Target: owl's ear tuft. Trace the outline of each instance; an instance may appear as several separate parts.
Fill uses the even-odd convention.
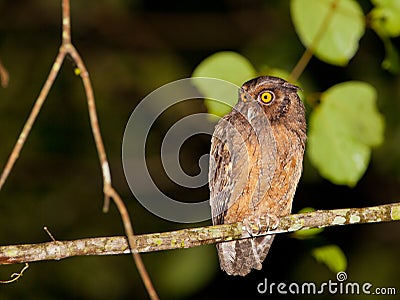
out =
[[[289,89],[297,91],[303,91],[299,86],[292,84],[288,82],[284,82],[282,86]]]

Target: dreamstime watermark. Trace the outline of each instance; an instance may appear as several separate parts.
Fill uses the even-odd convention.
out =
[[[347,281],[347,274],[344,272],[338,272],[336,275],[336,281],[329,280],[325,282],[317,284],[312,282],[299,283],[295,282],[286,283],[282,282],[277,283],[275,282],[268,282],[266,277],[263,282],[258,283],[257,288],[257,292],[260,294],[288,294],[315,295],[329,293],[329,294],[350,295],[396,295],[396,287],[374,287],[372,283],[368,282],[360,283]]]
[[[157,89],[144,98],[136,107],[129,118],[124,134],[122,148],[122,159],[125,176],[129,186],[136,199],[148,210],[154,214],[166,220],[183,223],[192,223],[206,220],[211,218],[209,200],[195,203],[185,203],[172,198],[162,192],[153,180],[149,171],[146,160],[146,144],[150,130],[161,114],[174,105],[187,100],[203,98],[197,89],[205,86],[213,88],[215,95],[208,95],[208,99],[218,102],[218,105],[226,105],[231,108],[237,102],[239,87],[229,82],[214,78],[188,78],[169,83]],[[200,173],[194,176],[190,176],[184,172],[181,166],[179,157],[180,149],[184,142],[194,135],[200,134],[213,135],[215,123],[209,121],[210,113],[196,113],[184,117],[171,126],[163,139],[160,151],[162,166],[169,179],[179,186],[189,188],[198,188],[208,184],[208,170],[209,154],[205,154],[199,158]],[[254,111],[261,108],[256,102],[247,103],[240,112],[245,118],[254,131],[257,138],[257,143],[262,150],[268,143],[268,156],[262,159],[270,163],[265,168],[272,168],[276,149],[275,141],[272,136],[265,133],[259,134],[260,129],[270,125],[267,117],[263,118],[261,126],[253,126],[254,116],[260,116]],[[234,146],[234,151],[247,151],[246,142],[237,130],[231,127],[231,135],[226,143],[229,153]],[[268,189],[269,181],[265,178],[258,188],[260,199]],[[248,170],[248,161],[241,162],[242,172]],[[225,127],[232,126],[229,122],[225,121]],[[237,184],[235,188],[240,189],[244,187]],[[224,137],[215,136],[223,141]],[[230,203],[234,203],[236,199],[231,199]],[[213,212],[217,215],[223,211]],[[243,158],[249,155],[242,155]]]

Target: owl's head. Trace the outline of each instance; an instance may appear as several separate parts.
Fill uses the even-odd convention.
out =
[[[280,78],[271,76],[262,76],[248,81],[244,83],[239,91],[239,101],[248,102],[255,101],[262,107],[271,123],[277,122],[287,118],[292,119],[304,118],[305,109],[303,104],[297,93],[300,88]]]

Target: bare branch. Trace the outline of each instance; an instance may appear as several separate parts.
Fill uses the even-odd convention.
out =
[[[12,283],[16,281],[21,277],[22,277],[26,269],[27,270],[29,268],[29,264],[27,263],[25,263],[25,265],[19,273],[13,273],[11,276],[12,279],[8,280],[1,280],[0,283],[3,284],[7,284]]]
[[[29,135],[32,127],[40,111],[42,106],[45,101],[50,90],[59,71],[66,54],[65,52],[60,51],[57,56],[54,62],[49,74],[43,87],[38,97],[24,126],[16,143],[4,168],[0,177],[0,190],[1,190],[13,167],[15,163],[18,158],[27,138]]]
[[[121,215],[125,231],[128,237],[129,245],[132,250],[136,248],[135,242],[132,237],[134,233],[130,220],[129,215],[122,200],[111,184],[111,175],[103,141],[100,130],[97,114],[93,90],[87,69],[81,57],[71,41],[70,4],[70,0],[62,0],[62,43],[55,61],[51,70],[19,137],[0,177],[0,191],[17,160],[34,123],[47,96],[52,86],[64,60],[67,55],[71,56],[78,69],[76,73],[80,75],[83,83],[88,106],[91,127],[101,166],[101,170],[103,175],[103,184],[104,200],[103,211],[107,212],[109,207],[110,198],[113,199]],[[153,299],[159,299],[143,263],[140,256],[137,252],[132,251],[133,258],[149,295]],[[0,74],[1,75],[4,81],[4,74]],[[56,241],[52,243],[60,243]]]
[[[0,246],[0,264],[11,264],[47,260],[57,260],[74,256],[127,254],[131,252],[125,237],[101,237],[99,238],[91,238],[69,241],[54,241],[45,243],[5,246]],[[326,210],[321,210],[308,213],[288,215],[280,218],[278,226],[265,234],[287,233],[305,229],[355,224],[388,222],[400,220],[400,202],[373,207]],[[242,223],[211,226],[186,229],[168,232],[130,236],[134,241],[135,247],[133,252],[151,252],[155,251],[188,248],[225,241],[248,238],[248,233]]]
[[[8,86],[9,80],[9,74],[7,70],[4,66],[1,60],[0,61],[0,83],[3,88],[6,88]]]
[[[137,246],[132,226],[130,220],[129,214],[123,201],[118,194],[111,186],[108,192],[110,196],[113,200],[116,205],[121,216],[123,222],[126,235],[128,237],[128,241],[129,247],[134,259],[137,268],[145,286],[148,293],[151,299],[158,299],[158,296],[143,262],[138,252],[134,250]]]

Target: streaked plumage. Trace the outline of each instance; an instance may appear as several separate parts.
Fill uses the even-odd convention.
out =
[[[277,77],[264,76],[245,82],[239,92],[239,99],[232,111],[218,122],[213,135],[210,156],[209,184],[210,188],[210,201],[213,224],[232,223],[255,217],[271,215],[282,216],[290,213],[294,194],[301,174],[306,135],[305,111],[304,106],[297,94],[297,87]],[[229,274],[246,276],[252,269],[260,270],[274,237],[273,235],[217,244],[218,253],[221,268]]]

